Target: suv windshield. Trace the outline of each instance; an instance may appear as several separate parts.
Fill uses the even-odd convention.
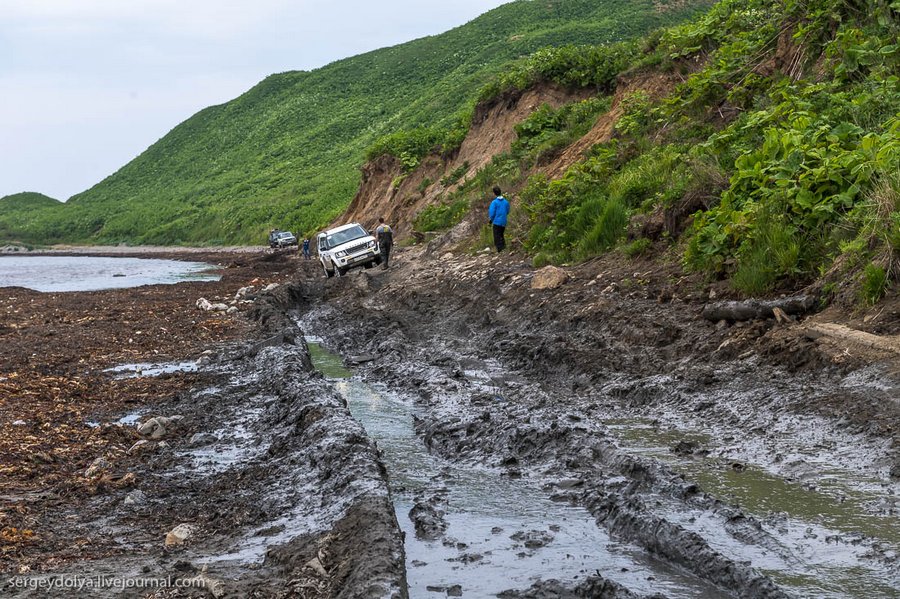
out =
[[[366,236],[369,234],[360,226],[356,226],[327,236],[326,242],[329,249]]]

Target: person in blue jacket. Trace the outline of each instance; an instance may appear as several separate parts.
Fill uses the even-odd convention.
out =
[[[495,186],[492,191],[496,196],[489,206],[489,222],[492,226],[494,243],[498,252],[505,250],[505,238],[504,238],[508,215],[510,211],[510,203],[503,195],[499,186]]]

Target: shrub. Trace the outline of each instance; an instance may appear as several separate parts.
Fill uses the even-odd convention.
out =
[[[623,42],[614,44],[598,46],[564,46],[539,50],[526,59],[514,65],[481,89],[478,95],[478,102],[482,103],[489,102],[506,93],[524,90],[541,81],[550,81],[569,88],[584,88],[591,87],[604,91],[611,91],[614,87],[615,80],[618,74],[626,68],[637,54],[638,42]]]
[[[638,238],[622,247],[622,251],[628,256],[633,258],[638,256],[647,254],[652,246],[652,241],[647,238]]]
[[[540,268],[548,265],[552,263],[552,260],[550,254],[543,252],[539,252],[535,254],[532,260],[532,266],[535,268]]]
[[[469,208],[468,202],[464,200],[458,200],[449,204],[434,205],[428,206],[421,210],[414,220],[414,225],[417,230],[424,232],[445,230],[450,228],[460,222]]]
[[[888,279],[886,270],[881,266],[871,263],[864,268],[862,282],[859,294],[861,301],[870,306],[876,304],[884,295],[886,291]]]
[[[468,172],[470,165],[468,161],[466,161],[440,180],[441,185],[448,186],[455,184],[463,176]]]
[[[650,110],[652,107],[652,102],[648,94],[639,90],[628,94],[622,99],[621,105],[623,113],[617,122],[615,126],[616,131],[621,135],[635,135],[644,131],[650,123]]]
[[[613,247],[620,238],[624,236],[628,222],[628,210],[622,202],[611,198],[605,202],[597,219],[581,240],[578,249],[578,256],[583,259],[599,254]]]
[[[421,194],[424,194],[428,187],[433,183],[431,179],[426,177],[420,183],[417,187],[417,191]]]
[[[755,236],[745,241],[737,257],[737,267],[732,278],[732,284],[738,290],[750,295],[757,295],[771,291],[780,278],[795,275],[799,272],[800,250],[801,242],[795,229],[783,222],[763,215],[755,230]]]

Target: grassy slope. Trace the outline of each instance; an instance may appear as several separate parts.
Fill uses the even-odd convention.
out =
[[[227,104],[207,108],[180,125],[115,174],[61,206],[48,207],[26,221],[0,207],[0,230],[5,236],[38,242],[72,241],[108,243],[213,244],[259,242],[271,226],[309,231],[338,215],[349,202],[358,186],[360,165],[366,148],[380,135],[423,124],[438,125],[452,122],[469,104],[480,86],[511,60],[549,45],[601,43],[637,36],[653,28],[686,18],[709,5],[704,0],[675,4],[662,12],[649,0],[521,0],[503,6],[449,32],[339,61],[311,72],[291,72],[270,76],[245,94]]]
[[[24,192],[0,198],[0,214],[7,215],[8,219],[21,223],[28,223],[34,221],[36,214],[40,214],[44,210],[53,210],[62,205],[59,201],[42,194],[34,192]],[[11,240],[17,237],[16,232],[9,229],[5,219],[0,218],[0,240],[7,239]]]
[[[653,100],[640,90],[624,98],[613,139],[594,146],[587,157],[555,181],[531,170],[541,151],[559,151],[581,124],[568,115],[536,113],[518,127],[519,140],[510,153],[501,155],[425,217],[445,227],[482,199],[495,180],[516,192],[511,233],[534,257],[535,264],[583,260],[617,247],[628,256],[666,250],[682,258],[686,268],[729,281],[736,290],[751,295],[788,291],[818,280],[825,295],[858,288],[858,300],[874,305],[900,277],[900,90],[900,1],[873,0],[722,0],[706,16],[643,41],[644,51],[628,69],[682,81],[666,99]]]

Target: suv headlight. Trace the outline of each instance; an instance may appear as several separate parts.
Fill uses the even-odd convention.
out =
[[[375,248],[377,244],[376,243],[375,241],[370,241],[368,244],[368,248],[373,249]]]
[[[343,250],[335,252],[335,256],[338,257],[343,257],[347,256],[347,251]]]

